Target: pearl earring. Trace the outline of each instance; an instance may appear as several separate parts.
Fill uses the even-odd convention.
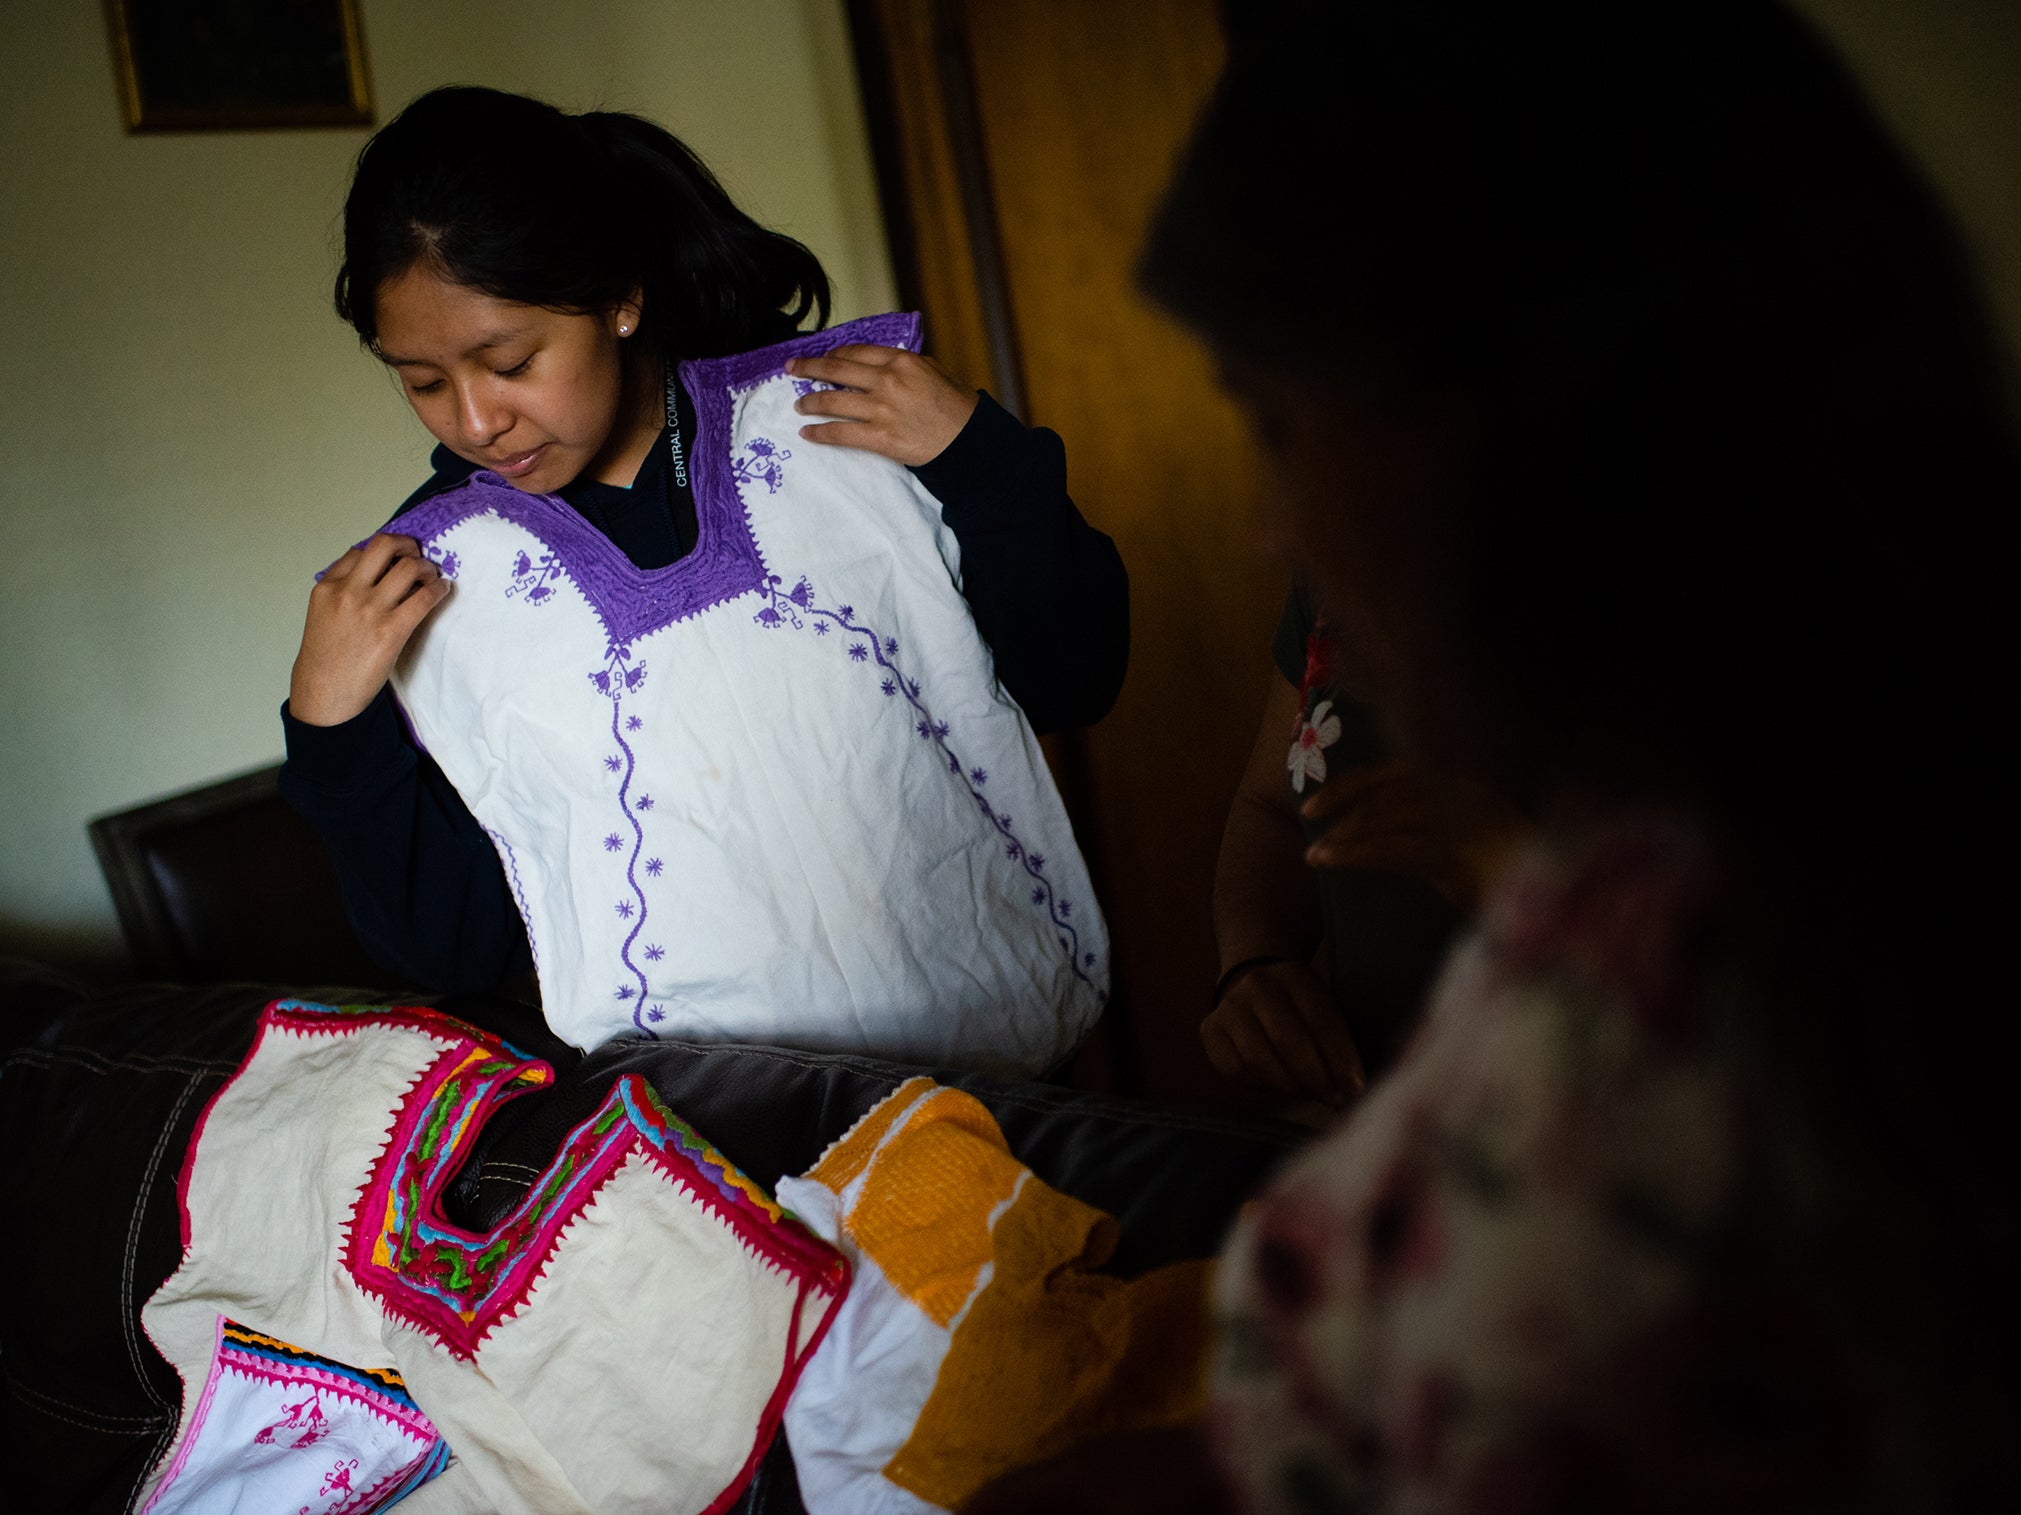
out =
[[[631,328],[629,325],[621,324],[617,329],[618,334],[621,338],[630,336]]]

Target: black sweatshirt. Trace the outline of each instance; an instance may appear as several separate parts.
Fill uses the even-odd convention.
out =
[[[288,756],[280,778],[282,793],[321,835],[338,875],[348,914],[364,945],[382,964],[418,986],[441,991],[481,990],[531,966],[526,937],[496,854],[486,834],[433,760],[414,746],[386,689],[363,712],[336,727],[306,726],[281,707]],[[911,471],[942,504],[943,520],[959,541],[964,595],[994,658],[997,678],[1039,732],[1090,724],[1107,712],[1121,687],[1128,651],[1127,578],[1113,542],[1085,522],[1066,493],[1064,447],[1052,430],[1026,428],[985,394],[961,433],[939,456]],[[642,568],[662,567],[687,553],[697,537],[691,489],[675,484],[663,430],[630,488],[581,481],[560,495]],[[438,447],[431,460],[437,472],[400,510],[464,481],[476,468]],[[692,402],[680,393],[682,433],[694,437]]]

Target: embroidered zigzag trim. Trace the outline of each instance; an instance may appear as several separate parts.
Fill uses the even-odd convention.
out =
[[[514,1082],[546,1065],[517,1060],[481,1033],[451,1045],[409,1090],[344,1229],[343,1261],[356,1282],[388,1311],[461,1356],[472,1357],[489,1333],[520,1310],[558,1251],[564,1232],[635,1152],[705,1210],[729,1226],[749,1255],[825,1295],[839,1296],[847,1281],[842,1259],[802,1230],[759,1188],[660,1103],[642,1077],[622,1074],[600,1108],[568,1134],[556,1158],[515,1209],[486,1235],[467,1231],[444,1220],[437,1203],[487,1109],[515,1091]]]
[[[423,1032],[439,1040],[457,1036],[483,1037],[484,1033],[456,1018],[427,1009],[379,1005],[336,1006],[292,999],[276,999],[263,1008],[248,1048],[231,1075],[211,1094],[193,1127],[177,1174],[176,1191],[182,1260],[188,1259],[191,1242],[191,1222],[188,1203],[189,1187],[204,1134],[213,1111],[256,1058],[270,1030],[281,1029],[302,1036],[343,1034],[359,1024],[396,1025]],[[499,1043],[516,1056],[525,1056],[506,1043]]]
[[[406,1389],[404,1379],[393,1369],[361,1368],[326,1358],[220,1315],[209,1376],[179,1441],[177,1454],[145,1508],[150,1512],[176,1497],[174,1489],[197,1448],[220,1387],[227,1377],[308,1391],[299,1405],[283,1406],[286,1414],[263,1428],[253,1439],[254,1446],[277,1444],[300,1452],[330,1436],[322,1396],[328,1395],[395,1427],[415,1450],[411,1458],[388,1469],[373,1482],[349,1491],[326,1511],[331,1515],[385,1508],[436,1476],[447,1466],[451,1451]]]

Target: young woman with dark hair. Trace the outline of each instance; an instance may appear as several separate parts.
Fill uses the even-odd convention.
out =
[[[446,87],[418,98],[362,150],[344,209],[344,260],[336,279],[336,309],[370,348],[379,341],[379,294],[386,283],[424,265],[451,283],[510,302],[582,313],[637,303],[633,333],[639,348],[673,359],[719,356],[790,337],[809,321],[825,326],[831,297],[825,272],[807,247],[761,226],[737,207],[701,160],[671,133],[635,115],[598,111],[571,116],[537,99],[474,87]],[[528,212],[529,186],[538,186],[540,213]]]
[[[2007,775],[1996,773],[2001,589],[1984,537],[2021,494],[2003,367],[1954,232],[1835,58],[1779,3],[1368,2],[1231,8],[1233,60],[1150,233],[1143,282],[1206,341],[1279,465],[1270,495],[1390,741],[1422,769],[1513,798],[1541,839],[1498,875],[1399,1066],[1253,1206],[1224,1257],[1209,1440],[1231,1505],[1251,1512],[2005,1509],[2017,1496],[2010,1063],[1998,1031],[2007,909],[1983,869],[2009,849]],[[1183,1436],[1111,1444],[1003,1484],[970,1512],[1222,1508]]]
[[[346,205],[336,309],[398,377],[408,402],[436,440],[435,471],[402,512],[484,477],[565,503],[656,584],[693,556],[699,538],[695,452],[702,420],[680,366],[764,348],[826,323],[830,289],[819,262],[801,243],[755,224],[680,141],[642,118],[603,111],[571,116],[537,100],[477,88],[445,88],[419,98],[365,146]],[[354,922],[376,956],[423,987],[485,987],[530,964],[526,938],[495,840],[399,719],[386,679],[451,585],[410,537],[383,533],[337,560],[315,590],[284,716],[289,746],[283,792],[325,837]],[[880,454],[912,468],[959,547],[958,584],[1002,686],[1040,731],[1095,721],[1115,699],[1127,651],[1127,583],[1112,543],[1084,522],[1067,496],[1059,438],[1023,428],[985,396],[955,384],[928,359],[897,347],[840,339],[841,347],[791,357],[804,441]]]

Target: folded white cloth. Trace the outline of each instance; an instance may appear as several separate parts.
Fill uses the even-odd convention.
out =
[[[850,1262],[852,1284],[829,1332],[793,1390],[784,1417],[802,1498],[811,1515],[941,1515],[961,1507],[992,1479],[1109,1432],[1175,1424],[1198,1415],[1204,1406],[1209,1260],[1181,1261],[1126,1280],[1102,1272],[1119,1236],[1114,1219],[1043,1183],[1013,1154],[990,1112],[970,1093],[910,1079],[869,1112],[802,1177],[781,1179],[778,1198]]]

